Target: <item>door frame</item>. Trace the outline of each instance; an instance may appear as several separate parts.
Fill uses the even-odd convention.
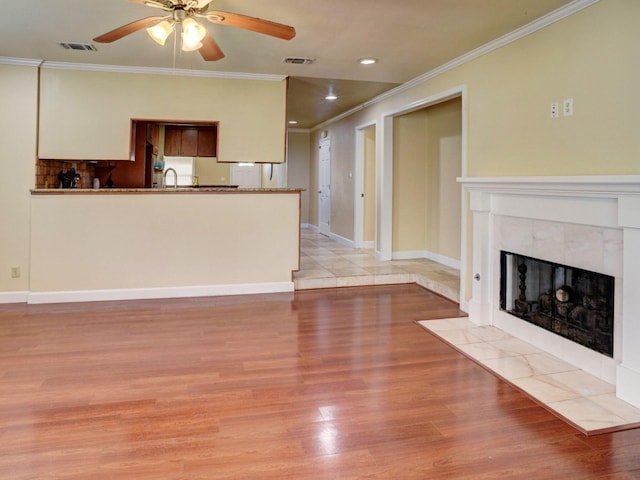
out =
[[[375,134],[377,139],[378,129],[378,125],[376,121],[372,121],[355,127],[355,158],[354,181],[354,248],[364,248],[364,199],[361,194],[368,194],[364,191],[365,185],[365,130],[372,126],[375,127]],[[377,228],[374,227],[374,243],[376,243],[377,233]],[[377,226],[377,215],[374,215],[374,222]],[[377,168],[375,174],[377,179]]]
[[[376,155],[376,223],[381,226],[377,231],[380,237],[376,239],[375,257],[380,260],[392,260],[393,216],[393,155],[394,117],[438,104],[457,97],[461,97],[461,115],[462,119],[461,132],[461,177],[467,177],[467,91],[465,85],[460,85],[428,97],[416,101],[391,111],[382,114],[381,132],[376,137],[377,151],[382,155]],[[461,222],[460,284],[460,304],[464,307],[466,303],[463,299],[467,298],[467,260],[472,254],[470,250],[472,245],[468,240],[467,233],[468,204],[465,190],[461,188],[462,203]]]
[[[323,144],[328,145],[328,160],[326,164],[321,161],[319,153],[318,158],[318,232],[324,235],[330,236],[331,232],[331,137],[327,136],[319,140],[318,145],[319,152],[322,148]],[[323,225],[321,221],[322,216],[321,212],[322,204],[320,197],[322,190],[322,168],[328,168],[329,183],[328,194],[328,219],[326,231],[323,229]]]

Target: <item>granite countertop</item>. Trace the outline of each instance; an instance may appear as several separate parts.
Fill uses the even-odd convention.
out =
[[[50,189],[31,189],[31,195],[78,195],[123,194],[204,194],[221,193],[230,194],[265,193],[297,193],[305,190],[298,188],[253,188],[231,187],[182,187],[174,188],[170,187],[165,189],[157,188],[111,188],[89,189],[64,189],[58,188]]]

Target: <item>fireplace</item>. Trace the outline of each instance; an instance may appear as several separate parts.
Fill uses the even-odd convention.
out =
[[[462,263],[473,270],[463,277],[469,279],[460,295],[468,300],[468,305],[461,304],[469,313],[469,319],[479,325],[492,325],[615,386],[616,396],[640,408],[640,306],[640,214],[640,175],[616,176],[546,177],[473,177],[461,178],[473,217],[469,261]],[[603,280],[585,280],[584,272],[603,274]],[[510,262],[514,270],[502,280],[500,275]],[[533,259],[543,259],[543,264],[533,264]],[[546,272],[543,277],[533,279],[538,272]]]
[[[615,281],[612,276],[504,251],[500,251],[500,309],[514,316],[607,356],[613,357],[614,304]]]

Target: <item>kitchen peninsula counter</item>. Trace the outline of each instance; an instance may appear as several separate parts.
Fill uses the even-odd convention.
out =
[[[301,189],[200,187],[196,188],[138,189],[33,189],[31,197],[32,224],[30,241],[31,265],[28,301],[32,303],[202,296],[293,291],[293,272],[299,270],[300,222],[300,203]]]
[[[89,189],[57,188],[51,189],[31,189],[31,195],[63,195],[67,194],[71,195],[118,194],[178,194],[225,193],[237,193],[241,194],[252,193],[300,193],[304,189],[288,188],[260,188],[228,187],[221,186],[217,187],[179,187],[177,188],[169,187],[165,189],[159,188],[111,188]]]

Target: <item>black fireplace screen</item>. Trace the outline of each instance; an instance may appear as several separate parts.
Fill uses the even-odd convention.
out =
[[[503,251],[500,257],[500,308],[505,311],[524,320],[613,358],[614,290],[615,279],[610,276]]]

